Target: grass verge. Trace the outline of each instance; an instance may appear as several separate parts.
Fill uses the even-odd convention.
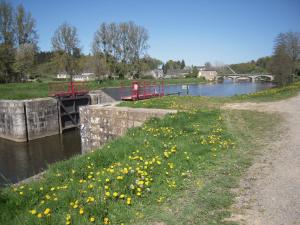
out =
[[[255,143],[250,147],[250,143],[273,125],[272,120],[265,120],[265,114],[245,112],[244,113],[224,112],[217,110],[191,110],[187,112],[181,112],[175,115],[169,115],[162,119],[153,119],[141,127],[130,130],[127,135],[108,144],[98,151],[55,164],[45,173],[44,179],[24,185],[3,189],[0,195],[0,224],[134,224],[142,224],[162,222],[168,224],[221,224],[224,217],[229,215],[228,208],[233,201],[233,195],[229,189],[238,185],[238,179],[246,167],[250,165]]]

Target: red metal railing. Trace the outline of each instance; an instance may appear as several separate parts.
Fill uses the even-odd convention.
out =
[[[82,95],[88,93],[88,89],[87,84],[86,82],[61,82],[57,83],[49,83],[49,96],[56,96],[54,97],[63,96],[69,96]]]
[[[124,93],[126,92],[125,88],[121,82],[120,92],[121,98],[121,99],[126,101],[133,101],[158,97],[164,96],[164,82],[163,79],[160,83],[156,81],[153,82],[149,81],[133,81],[131,84],[130,91],[130,95]]]

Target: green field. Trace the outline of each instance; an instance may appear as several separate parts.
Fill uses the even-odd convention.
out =
[[[15,100],[28,99],[44,97],[47,97],[49,93],[49,87],[48,82],[42,82],[40,83],[36,82],[31,83],[16,83],[0,84],[0,99],[13,99]],[[130,80],[106,80],[99,84],[97,81],[92,81],[87,83],[88,90],[95,90],[107,87],[120,87],[121,83],[125,86],[129,86],[132,81]],[[168,79],[164,80],[165,84],[183,84],[198,83],[202,83],[206,82],[202,79],[196,78],[186,78],[182,79]],[[149,81],[153,82],[156,80],[141,80],[150,82]],[[160,83],[160,80],[156,81]],[[56,81],[55,83],[60,83]]]

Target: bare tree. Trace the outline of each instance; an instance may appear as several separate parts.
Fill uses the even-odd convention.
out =
[[[300,32],[295,32],[289,31],[291,32],[281,33],[276,37],[275,44],[275,51],[276,53],[276,49],[283,49],[292,62],[292,73],[295,73],[295,69],[297,60],[300,59]]]
[[[111,24],[102,23],[97,31],[96,31],[92,45],[92,51],[94,56],[101,54],[104,55],[107,64],[109,64],[111,69],[110,73],[115,73],[117,69],[119,72],[121,68],[130,68],[124,65],[120,65],[120,63],[127,64],[137,65],[139,63],[139,59],[145,54],[148,47],[147,41],[149,37],[148,33],[146,29],[131,22],[118,23],[120,24],[110,23]],[[140,67],[136,66],[132,66],[132,72],[139,70]],[[122,71],[128,71],[127,69],[125,70],[122,69]]]
[[[278,83],[280,85],[285,85],[291,82],[292,82],[293,63],[291,59],[286,52],[286,50],[284,46],[280,45],[278,46],[276,46],[273,57],[271,63],[271,72],[275,75],[275,79]]]
[[[36,22],[34,18],[33,19],[31,13],[26,13],[24,8],[22,4],[18,6],[16,11],[15,28],[17,39],[18,45],[21,45],[27,43],[36,44],[37,42],[37,38],[38,38],[36,30],[35,31],[36,26]]]
[[[74,74],[76,70],[76,66],[77,60],[80,56],[79,40],[76,28],[66,23],[63,23],[55,32],[53,37],[52,38],[52,47],[55,52],[55,55],[56,59],[62,63],[62,67],[65,71],[62,72],[66,72],[71,75],[74,75]],[[72,76],[71,77],[72,80]]]

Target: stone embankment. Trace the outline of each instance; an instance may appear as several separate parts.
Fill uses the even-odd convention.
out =
[[[163,118],[167,113],[175,113],[178,111],[174,110],[152,109],[136,108],[118,107],[111,105],[92,105],[90,106],[80,107],[81,138],[82,149],[82,153],[88,152],[94,149],[100,148],[103,144],[110,140],[120,136],[124,135],[129,128],[136,127],[142,125],[142,123],[153,117]]]

